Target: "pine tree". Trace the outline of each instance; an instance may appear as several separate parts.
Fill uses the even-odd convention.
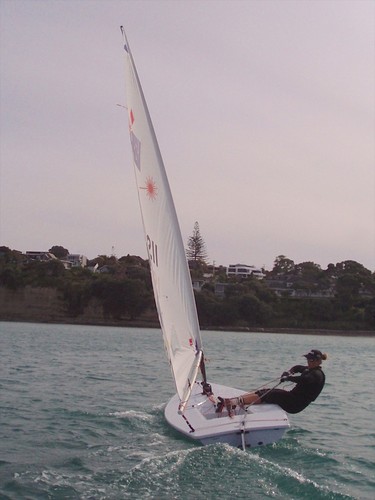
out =
[[[207,263],[208,257],[205,243],[200,233],[199,223],[195,222],[192,236],[189,237],[188,242],[188,246],[186,252],[187,257],[189,261],[193,261],[197,263]]]

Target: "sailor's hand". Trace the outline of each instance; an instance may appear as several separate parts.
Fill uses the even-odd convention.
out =
[[[286,372],[283,372],[280,379],[280,383],[287,381],[290,374],[291,373],[284,371]]]

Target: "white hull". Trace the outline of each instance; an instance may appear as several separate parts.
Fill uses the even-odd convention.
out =
[[[225,408],[221,413],[215,413],[216,406],[206,395],[202,394],[202,388],[200,383],[196,382],[184,414],[180,416],[178,409],[180,401],[177,394],[168,402],[165,411],[165,418],[172,427],[186,436],[205,445],[217,443],[225,443],[240,448],[261,446],[273,443],[281,439],[284,433],[289,427],[288,415],[278,406],[269,404],[253,405],[246,410],[237,406],[233,419],[229,417]],[[211,384],[215,400],[217,396],[226,397],[235,397],[246,393],[244,391],[216,384]]]

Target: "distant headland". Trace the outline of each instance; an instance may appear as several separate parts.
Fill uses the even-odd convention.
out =
[[[204,260],[189,259],[189,263],[199,319],[202,329],[253,332],[294,333],[298,334],[375,335],[375,274],[356,261],[349,260],[329,265],[324,269],[312,262],[296,263],[284,256],[277,256],[272,271],[260,270],[250,265],[237,264],[226,267],[207,264]],[[113,256],[100,256],[90,261],[76,254],[70,255],[63,247],[53,247],[47,252],[30,252],[26,254],[3,246],[0,250],[0,320],[144,327],[159,327],[153,296],[148,261],[133,255],[127,255],[120,258]],[[64,250],[64,255],[59,254],[60,248]]]

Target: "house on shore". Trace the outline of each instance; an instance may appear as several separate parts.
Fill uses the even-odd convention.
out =
[[[77,254],[69,254],[63,259],[58,259],[53,253],[46,251],[26,251],[25,255],[28,261],[34,260],[41,262],[47,262],[55,260],[58,260],[63,263],[65,269],[70,269],[73,267],[87,267],[87,257],[83,255]]]
[[[227,277],[243,278],[247,278],[252,276],[258,279],[263,279],[265,276],[262,269],[252,266],[241,264],[237,264],[233,265],[229,265],[227,269]]]

